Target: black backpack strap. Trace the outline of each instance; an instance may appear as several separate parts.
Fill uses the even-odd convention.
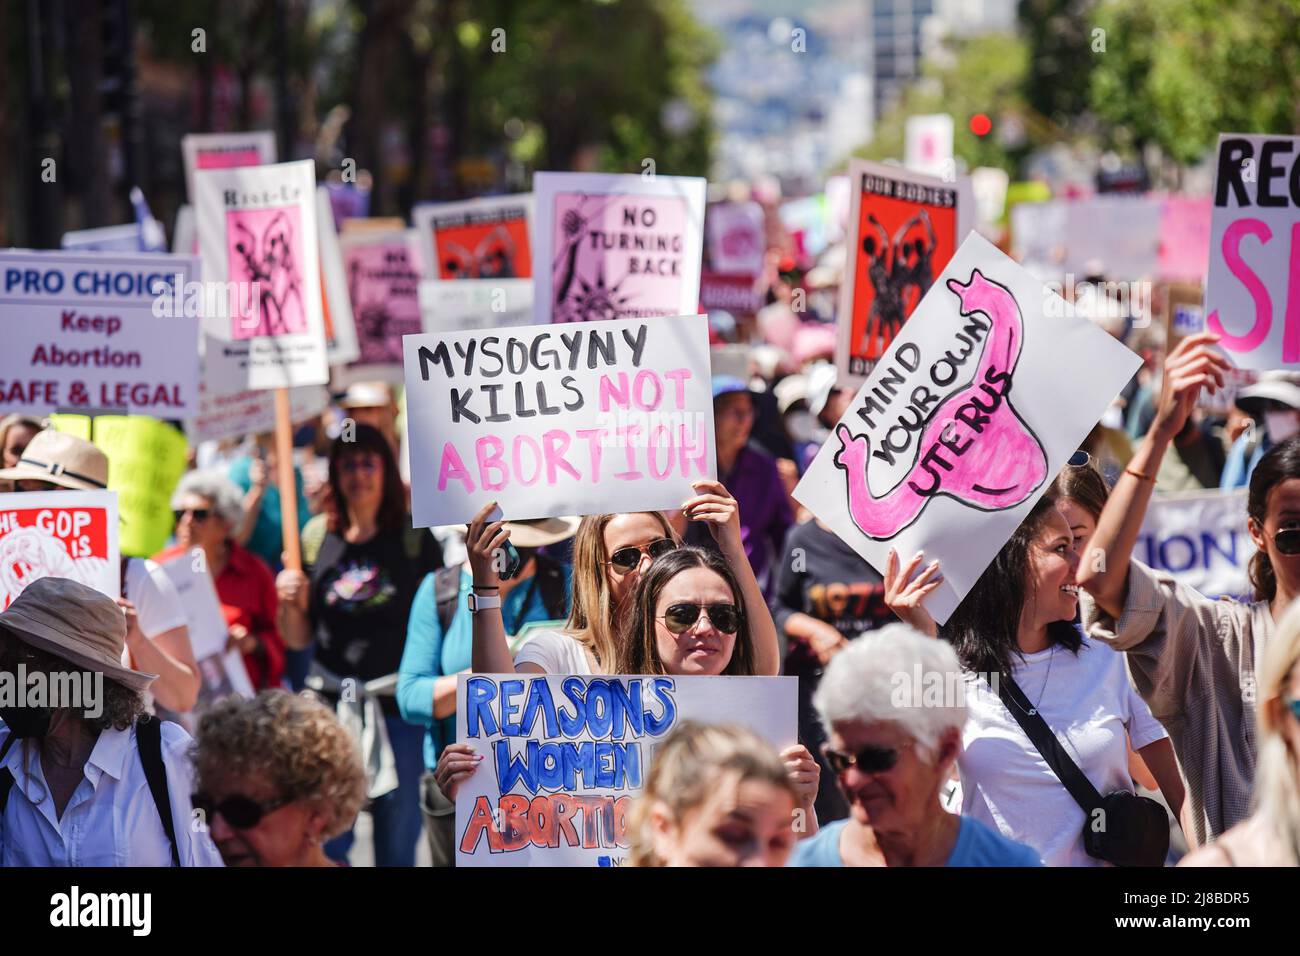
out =
[[[12,773],[6,768],[0,768],[0,817],[4,812],[10,791],[15,783]],[[10,733],[3,745],[0,745],[0,761],[4,760],[12,746],[18,739],[14,734]]]
[[[144,773],[164,829],[170,843],[172,864],[179,867],[180,863],[176,833],[170,805],[169,792],[162,752],[161,731],[161,721],[155,717],[143,717],[136,723],[136,739]]]
[[[568,618],[568,589],[566,588],[563,568],[560,564],[539,554],[536,558],[536,575],[539,582],[539,588],[542,601],[549,619],[562,620]]]
[[[460,566],[437,569],[434,573],[434,588],[438,616],[445,637],[454,618],[459,601],[461,570]]]
[[[1100,794],[1061,745],[1054,733],[1011,677],[1004,674],[999,678],[999,694],[1004,704],[1034,745],[1036,749],[1076,802],[1089,816],[1103,804]]]

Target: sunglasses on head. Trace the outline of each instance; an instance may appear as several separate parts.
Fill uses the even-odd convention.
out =
[[[285,799],[263,804],[242,795],[232,795],[218,802],[206,794],[199,792],[192,795],[192,807],[201,811],[210,826],[216,814],[220,814],[229,825],[237,829],[249,829],[258,825],[264,816],[293,801]]]
[[[667,629],[676,636],[692,628],[698,620],[702,610],[707,613],[708,619],[717,630],[726,634],[735,634],[739,628],[740,614],[736,606],[732,604],[712,604],[708,605],[688,604],[676,604],[667,608],[662,618]]]
[[[174,518],[177,525],[187,515],[191,516],[193,521],[198,522],[206,521],[211,515],[211,509],[205,508],[193,508],[191,509],[182,509],[173,511]]]
[[[610,559],[607,563],[613,566],[622,573],[633,569],[640,563],[643,553],[648,553],[652,560],[677,548],[675,541],[668,538],[662,538],[648,544],[644,548],[633,546],[621,548],[611,554]]]
[[[888,772],[896,765],[903,749],[912,746],[910,742],[898,748],[882,747],[866,747],[854,754],[847,753],[831,748],[829,744],[823,744],[822,754],[835,774],[842,774],[855,765],[863,774],[876,774]]]
[[[1068,466],[1076,468],[1080,468],[1090,466],[1095,466],[1096,461],[1095,457],[1085,450],[1080,449],[1073,453],[1067,461]]]

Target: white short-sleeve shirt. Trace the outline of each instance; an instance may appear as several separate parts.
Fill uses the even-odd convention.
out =
[[[1090,866],[1105,865],[1085,852],[1082,837],[1085,815],[984,677],[971,678],[967,685],[968,720],[963,734],[964,752],[959,761],[963,813],[1038,851],[1047,866]],[[1085,637],[1077,655],[1060,646],[1015,659],[1014,679],[1030,702],[1035,705],[1066,751],[1102,795],[1121,789],[1132,791],[1125,732],[1135,750],[1168,736],[1130,684],[1123,655]]]
[[[127,560],[124,597],[133,603],[138,615],[141,632],[151,639],[162,633],[187,624],[185,609],[174,585],[164,570],[156,563],[147,559],[131,558]]]
[[[519,650],[514,660],[516,666],[525,663],[538,664],[548,675],[592,675],[593,671],[583,644],[575,638],[563,632],[555,630],[543,630],[536,634]]]

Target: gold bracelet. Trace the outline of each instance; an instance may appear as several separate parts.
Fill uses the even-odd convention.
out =
[[[1156,479],[1153,477],[1144,473],[1138,472],[1130,468],[1126,468],[1125,473],[1139,479],[1155,483]]]

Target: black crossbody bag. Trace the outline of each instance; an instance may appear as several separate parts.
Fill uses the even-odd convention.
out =
[[[1163,867],[1169,848],[1169,824],[1165,808],[1156,801],[1125,790],[1118,790],[1103,797],[1064,749],[1053,732],[1012,678],[1002,674],[999,681],[999,696],[1040,754],[1086,815],[1082,833],[1086,852],[1093,857],[1121,867]]]

